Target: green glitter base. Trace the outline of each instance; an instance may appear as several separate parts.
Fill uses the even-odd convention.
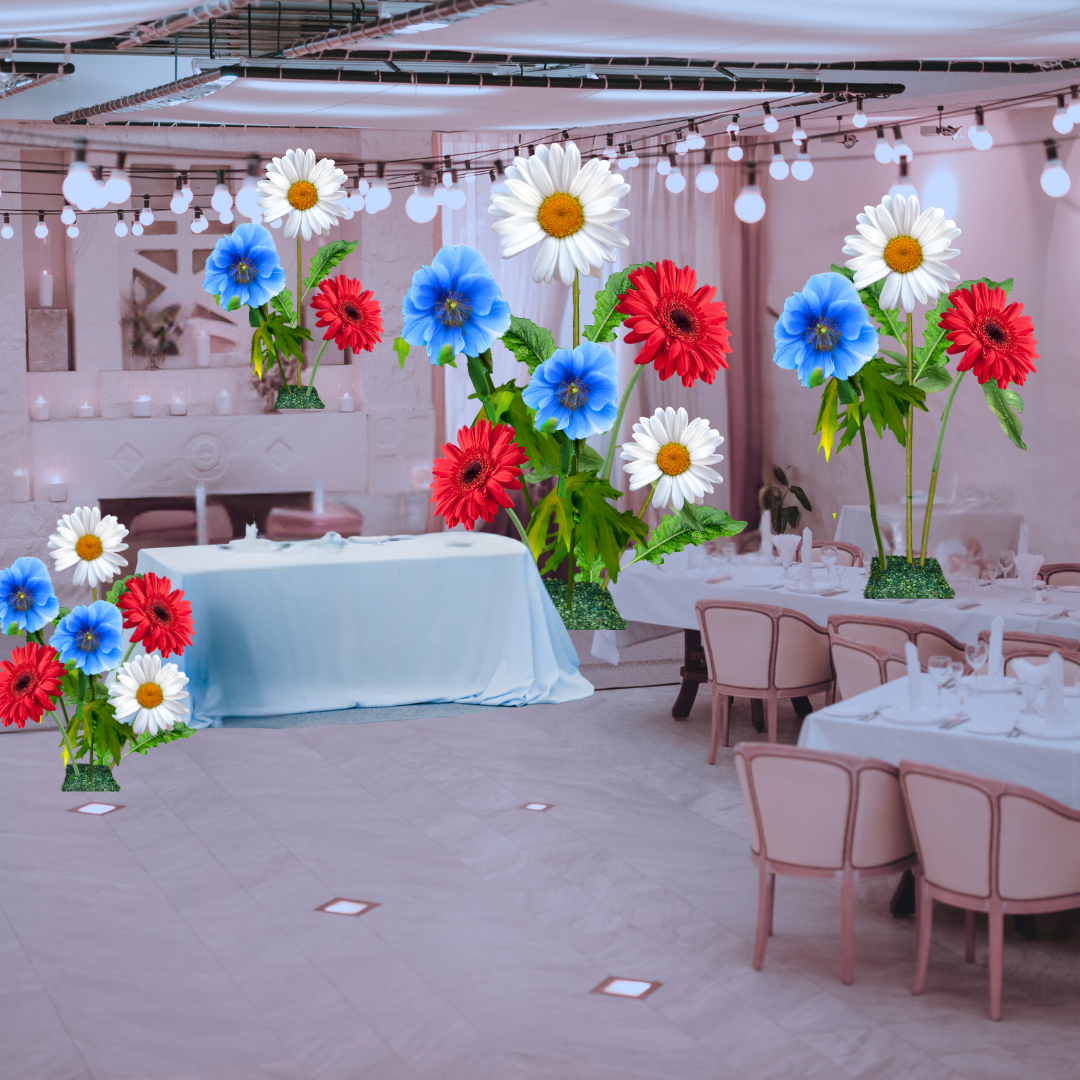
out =
[[[309,410],[323,410],[325,406],[314,387],[308,388],[298,388],[294,386],[284,384],[279,387],[275,408],[279,410],[292,410],[296,409]]]
[[[67,765],[62,791],[121,791],[120,786],[115,780],[109,767],[97,762],[94,765],[92,782],[89,778],[89,766],[85,764]]]
[[[887,555],[887,569],[882,573],[878,555],[872,558],[869,578],[863,596],[868,599],[953,598],[956,594],[946,581],[937,559],[927,558],[925,566],[920,566],[918,560],[909,565],[905,556],[898,555]]]
[[[559,580],[545,579],[544,584],[559,614],[568,630],[626,629],[627,623],[618,612],[609,593],[597,583],[576,582],[573,591],[573,613],[568,612],[566,604],[567,582]]]

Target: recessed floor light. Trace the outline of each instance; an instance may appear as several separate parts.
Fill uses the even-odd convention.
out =
[[[92,815],[101,816],[122,808],[122,805],[91,802],[75,808],[72,808],[70,812],[74,812]]]
[[[614,977],[609,977],[590,992],[595,993],[637,999],[644,999],[663,984],[655,982]]]
[[[552,808],[553,804],[545,804],[537,802],[531,802],[523,805],[521,808],[526,810],[542,812]]]
[[[335,899],[317,908],[316,910],[333,914],[356,916],[361,915],[380,905],[376,903],[342,898]]]

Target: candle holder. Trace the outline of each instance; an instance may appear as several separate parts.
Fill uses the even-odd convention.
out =
[[[174,386],[170,388],[170,415],[177,416],[187,415],[186,386],[179,386]]]
[[[31,419],[37,421],[48,421],[51,416],[51,410],[50,403],[44,396],[39,394],[37,398],[31,403],[30,410]]]
[[[95,408],[91,403],[83,401],[85,402],[78,406],[77,412],[78,418],[93,418],[95,415]]]
[[[221,416],[233,415],[233,404],[231,396],[226,389],[222,389],[218,394],[215,405],[215,414]]]
[[[11,497],[13,502],[30,502],[30,483],[29,470],[24,468],[17,468],[12,471]]]
[[[50,502],[63,502],[67,501],[66,470],[66,459],[49,459],[47,463],[49,496]]]
[[[197,333],[194,338],[196,351],[196,366],[200,368],[208,368],[210,365],[210,336],[204,333]]]
[[[132,403],[133,411],[133,416],[137,418],[149,418],[151,415],[151,399],[149,395],[143,394],[135,398]]]
[[[345,392],[338,400],[338,411],[344,413],[355,411],[355,400],[349,392]]]

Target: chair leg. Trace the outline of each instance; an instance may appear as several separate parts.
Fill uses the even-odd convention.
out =
[[[836,691],[835,680],[829,687],[826,692],[826,707],[834,704],[836,697]]]
[[[917,906],[916,916],[917,930],[917,964],[911,992],[916,995],[922,993],[928,966],[931,941],[933,901],[929,893],[922,873],[917,869],[916,874]]]
[[[1004,918],[1000,903],[992,903],[988,914],[989,946],[989,991],[990,1001],[989,1014],[991,1019],[997,1021],[1001,1019],[1001,1009],[1003,974],[1003,938]]]
[[[725,748],[729,746],[729,735],[730,713],[731,705],[735,699],[724,694],[721,704],[722,744]]]
[[[766,702],[766,709],[768,740],[771,743],[777,743],[777,711],[778,707],[777,694],[775,690],[770,690]]]
[[[843,873],[841,888],[841,935],[842,981],[845,985],[851,985],[854,980],[854,925],[855,903],[854,876],[853,871],[849,868]]]
[[[967,963],[975,963],[975,912],[969,909],[965,911],[965,959]]]
[[[757,927],[752,967],[759,972],[763,967],[771,919],[771,900],[774,883],[769,879],[775,877],[768,872],[766,861],[763,854],[759,861],[759,895]]]
[[[720,693],[714,689],[712,694],[711,713],[711,736],[707,763],[715,766],[720,736],[721,716],[726,713],[726,695]],[[724,726],[725,746],[727,745],[726,716],[724,716]]]
[[[768,937],[773,936],[773,929],[775,901],[776,875],[770,873],[769,878],[768,911]]]

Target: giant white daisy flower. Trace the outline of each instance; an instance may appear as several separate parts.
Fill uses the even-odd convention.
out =
[[[595,157],[582,166],[579,150],[572,141],[561,145],[540,145],[530,158],[517,157],[506,173],[506,194],[494,196],[488,212],[500,218],[491,228],[500,235],[500,254],[508,259],[539,242],[540,246],[533,264],[532,275],[534,282],[551,281],[554,276],[567,285],[572,285],[576,271],[583,275],[600,276],[603,262],[615,263],[615,248],[627,247],[629,240],[612,225],[629,215],[629,210],[617,207],[618,200],[629,193],[631,187],[610,172],[610,161]]]
[[[117,554],[129,546],[122,542],[128,531],[113,515],[102,517],[99,508],[81,507],[57,521],[57,532],[50,536],[48,546],[53,549],[50,554],[55,561],[55,570],[60,571],[75,565],[74,585],[88,584],[93,587],[111,580],[128,561]]]
[[[116,719],[122,721],[134,716],[130,726],[137,735],[148,734],[155,735],[164,730],[170,730],[188,714],[188,706],[183,700],[189,696],[184,688],[189,680],[174,663],[163,663],[158,654],[135,657],[120,668],[108,687],[110,703],[114,706]]]
[[[304,240],[309,240],[313,233],[320,235],[327,233],[337,217],[343,217],[346,212],[344,185],[347,175],[336,166],[333,159],[321,159],[316,163],[314,150],[288,150],[283,158],[274,158],[267,167],[267,179],[258,182],[258,190],[264,197],[259,200],[267,224],[288,214],[284,229],[285,238],[294,238],[299,231]]]
[[[854,256],[845,265],[855,272],[854,285],[860,290],[885,277],[879,304],[885,309],[901,308],[910,314],[917,304],[932,303],[955,282],[960,280],[959,274],[945,263],[961,253],[949,245],[961,233],[953,221],[945,219],[942,209],[931,208],[921,211],[917,196],[885,196],[877,207],[865,206],[864,213],[857,215],[857,233],[845,237],[844,253]]]
[[[641,417],[633,429],[633,441],[623,445],[621,456],[627,463],[622,467],[630,476],[630,491],[658,482],[651,503],[659,508],[670,504],[677,513],[685,503],[703,503],[705,494],[713,491],[713,482],[722,483],[722,477],[709,466],[724,459],[714,452],[723,440],[718,431],[710,429],[708,420],[700,418],[689,421],[687,411],[681,407],[677,410],[657,408],[652,417]]]

